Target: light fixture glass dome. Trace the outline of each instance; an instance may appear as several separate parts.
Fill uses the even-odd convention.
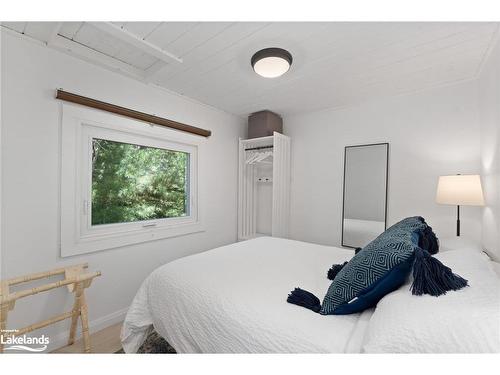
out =
[[[292,63],[292,56],[288,51],[278,48],[268,48],[259,51],[252,56],[251,63],[255,72],[261,76],[267,78],[275,78],[281,76],[289,70]]]

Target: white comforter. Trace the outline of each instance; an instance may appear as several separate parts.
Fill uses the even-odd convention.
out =
[[[142,342],[151,324],[179,353],[326,353],[358,352],[372,311],[368,310],[362,314],[338,316],[323,316],[286,302],[287,295],[295,287],[299,286],[314,293],[320,298],[324,296],[330,283],[326,276],[327,271],[331,265],[350,259],[355,253],[349,250],[269,237],[263,237],[226,246],[177,260],[160,267],[146,279],[137,294],[128,312],[122,332],[122,343],[126,352],[135,352]]]
[[[458,291],[452,291],[438,298],[427,295],[414,297],[409,290],[410,280],[397,290],[384,297],[378,304],[370,320],[368,329],[365,335],[363,347],[363,352],[390,353],[476,353],[500,352],[500,282],[485,255],[469,249],[440,252],[436,257],[459,274],[468,280],[470,286]]]
[[[406,352],[440,353],[445,352],[500,352],[500,288],[499,281],[487,259],[481,254],[470,249],[448,251],[436,255],[440,260],[469,281],[470,287],[437,298],[429,296],[412,296],[410,289],[411,278],[400,288],[382,299],[375,308],[359,314],[339,316],[323,316],[286,302],[288,292],[298,285],[322,298],[331,282],[325,277],[328,269],[333,263],[340,263],[352,257],[353,251],[276,238],[264,237],[230,245],[174,261],[157,269],[144,281],[129,310],[122,331],[122,343],[126,352],[136,352],[151,325],[180,353],[279,353]]]

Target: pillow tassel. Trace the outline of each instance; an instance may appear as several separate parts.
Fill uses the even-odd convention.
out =
[[[443,264],[437,259],[431,256],[429,252],[418,247],[415,249],[415,258],[413,268],[413,282],[411,288],[413,295],[419,295],[428,294],[434,296],[440,296],[451,290],[458,290],[468,286],[468,281],[460,276],[453,273],[451,269]]]
[[[310,292],[304,290],[299,288],[295,288],[288,296],[287,301],[289,303],[298,305],[304,307],[313,311],[319,313],[321,306],[320,300]]]
[[[328,271],[327,274],[327,278],[330,280],[334,280],[335,277],[340,271],[348,262],[344,262],[343,264],[336,264],[331,267]]]
[[[423,249],[427,250],[430,254],[434,255],[438,253],[439,251],[439,242],[435,234],[432,229],[432,227],[427,226],[421,233],[418,246]]]

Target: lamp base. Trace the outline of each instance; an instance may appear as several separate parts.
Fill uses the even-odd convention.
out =
[[[460,236],[460,207],[461,206],[457,205],[457,218],[456,235],[459,236]]]

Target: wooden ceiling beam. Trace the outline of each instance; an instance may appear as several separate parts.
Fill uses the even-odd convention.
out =
[[[90,48],[82,44],[75,42],[60,35],[56,35],[48,45],[53,48],[78,57],[86,61],[91,62],[122,73],[135,79],[144,80],[145,76],[144,70],[139,69],[103,53]]]
[[[183,59],[155,45],[121,27],[109,22],[89,22],[92,26],[114,37],[132,45],[140,50],[153,56],[167,63],[183,63]]]

